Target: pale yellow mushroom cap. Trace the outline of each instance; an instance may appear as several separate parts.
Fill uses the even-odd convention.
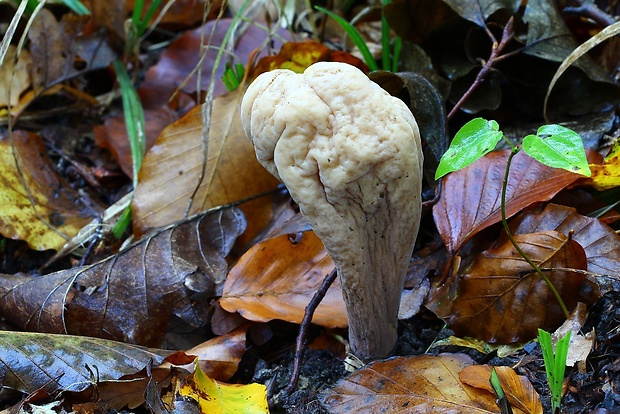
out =
[[[422,155],[418,126],[412,114],[403,101],[390,95],[358,69],[345,63],[321,62],[312,65],[302,75],[286,70],[276,70],[260,75],[248,88],[242,101],[241,113],[244,130],[253,142],[259,162],[284,183],[319,237],[337,266],[349,315],[350,330],[357,330],[352,318],[375,319],[362,321],[373,336],[381,324],[388,325],[391,334],[379,351],[359,349],[362,358],[372,358],[380,356],[368,354],[389,352],[394,344],[399,301],[405,274],[419,226],[421,205]],[[358,344],[351,338],[353,349]],[[360,311],[353,309],[359,306],[365,307]]]

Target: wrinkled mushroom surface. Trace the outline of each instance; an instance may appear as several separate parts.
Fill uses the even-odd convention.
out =
[[[397,337],[397,317],[406,271],[419,227],[421,204],[422,153],[418,128],[412,113],[402,101],[390,95],[355,67],[343,63],[321,62],[310,66],[302,75],[286,70],[276,70],[260,75],[249,87],[243,99],[241,110],[244,129],[253,142],[258,160],[269,171],[283,182],[321,240],[337,267],[349,319],[349,338],[352,352],[364,361],[384,357],[392,351]]]

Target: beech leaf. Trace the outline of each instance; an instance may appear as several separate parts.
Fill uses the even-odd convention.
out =
[[[106,381],[118,379],[124,375],[135,373],[145,368],[151,359],[157,364],[173,351],[146,348],[102,339],[76,336],[7,331],[0,331],[0,376],[3,386],[28,394],[32,393],[39,389],[44,389],[50,393],[58,391],[82,391],[96,381]]]
[[[493,395],[464,384],[459,379],[459,372],[467,366],[473,365],[473,360],[465,354],[442,354],[438,356],[425,355],[391,358],[387,360],[373,362],[346,378],[341,380],[334,386],[320,393],[319,400],[324,408],[331,413],[442,413],[449,414],[492,413],[500,412]]]
[[[219,293],[228,269],[226,257],[237,237],[245,229],[245,219],[238,209],[226,209],[204,213],[163,229],[120,252],[96,264],[61,271],[38,277],[5,275],[0,275],[0,312],[10,323],[24,330],[98,337],[151,346],[159,346],[166,331],[170,316],[174,314],[193,326],[203,326],[208,320],[209,299]]]
[[[469,336],[489,342],[503,344],[528,341],[536,337],[538,328],[552,330],[558,327],[566,319],[556,299],[543,279],[538,275],[518,252],[507,238],[503,237],[494,246],[478,255],[470,267],[464,271],[454,283],[458,283],[457,296],[453,299],[450,313],[438,315],[445,319],[458,336]],[[575,241],[556,231],[542,231],[537,233],[519,234],[514,236],[516,242],[532,261],[542,268],[586,269],[586,257],[583,248]],[[545,273],[559,293],[568,309],[574,308],[579,297],[579,287],[585,279],[584,274],[566,270],[552,270]],[[431,303],[430,307],[437,306]]]
[[[501,220],[501,189],[510,150],[503,150],[490,153],[465,169],[452,173],[443,179],[443,190],[440,200],[433,208],[433,216],[439,232],[448,250],[453,253],[459,250],[467,240],[477,233]],[[579,175],[560,169],[551,168],[539,163],[521,151],[513,158],[506,193],[506,216],[510,217],[533,203],[549,200],[564,188],[578,179]]]

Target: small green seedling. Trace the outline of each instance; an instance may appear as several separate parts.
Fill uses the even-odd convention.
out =
[[[125,120],[127,132],[131,150],[133,181],[134,189],[138,187],[138,175],[146,150],[146,129],[144,114],[140,99],[134,87],[124,66],[119,61],[115,61],[113,66],[120,86]],[[122,235],[129,224],[131,219],[131,206],[128,206],[117,223],[113,230],[113,234],[118,238]]]
[[[493,366],[491,373],[489,381],[492,388],[496,395],[497,399],[497,403],[500,408],[502,414],[513,414],[513,412],[507,397],[504,391],[499,378],[495,369]]]
[[[536,135],[529,135],[524,138],[522,147],[513,145],[499,129],[498,122],[477,118],[468,122],[458,131],[449,148],[441,159],[434,178],[438,179],[449,173],[454,172],[466,167],[493,150],[502,138],[509,144],[512,150],[507,162],[506,170],[502,186],[501,203],[502,224],[509,239],[517,251],[546,283],[556,299],[566,318],[570,315],[558,292],[549,279],[531,259],[525,253],[516,242],[508,226],[505,209],[506,201],[506,192],[511,162],[513,157],[522,149],[530,156],[543,164],[555,168],[560,168],[586,176],[591,175],[584,148],[581,138],[576,132],[560,125],[547,125],[539,128]]]
[[[561,404],[563,383],[567,357],[570,343],[570,331],[561,339],[557,342],[555,352],[554,352],[550,334],[542,329],[538,329],[538,338],[542,351],[547,378],[551,394],[552,412],[555,414],[559,413]]]

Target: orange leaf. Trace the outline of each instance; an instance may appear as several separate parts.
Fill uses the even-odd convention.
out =
[[[229,274],[224,286],[224,290],[220,303],[223,308],[230,312],[238,312],[247,319],[266,322],[276,318],[295,323],[300,323],[304,315],[305,308],[324,279],[334,266],[332,261],[324,250],[320,239],[311,231],[303,232],[300,241],[292,242],[287,234],[268,239],[255,245],[245,253]],[[335,281],[314,314],[313,323],[328,327],[346,327],[348,323],[339,283]]]
[[[496,366],[495,369],[504,392],[512,408],[516,408],[525,413],[532,414],[542,414],[543,410],[539,395],[535,390],[529,380],[524,376],[519,376],[512,368],[504,366]],[[465,368],[459,372],[459,377],[462,382],[473,387],[485,390],[492,394],[493,390],[489,381],[490,380],[492,367],[488,365],[473,365]]]
[[[319,399],[324,407],[331,413],[450,413],[454,414],[499,413],[495,398],[488,393],[464,384],[459,380],[458,373],[466,367],[473,364],[473,360],[465,354],[443,354],[438,356],[427,355],[408,357],[398,357],[372,363],[339,382],[333,387],[321,393]]]

